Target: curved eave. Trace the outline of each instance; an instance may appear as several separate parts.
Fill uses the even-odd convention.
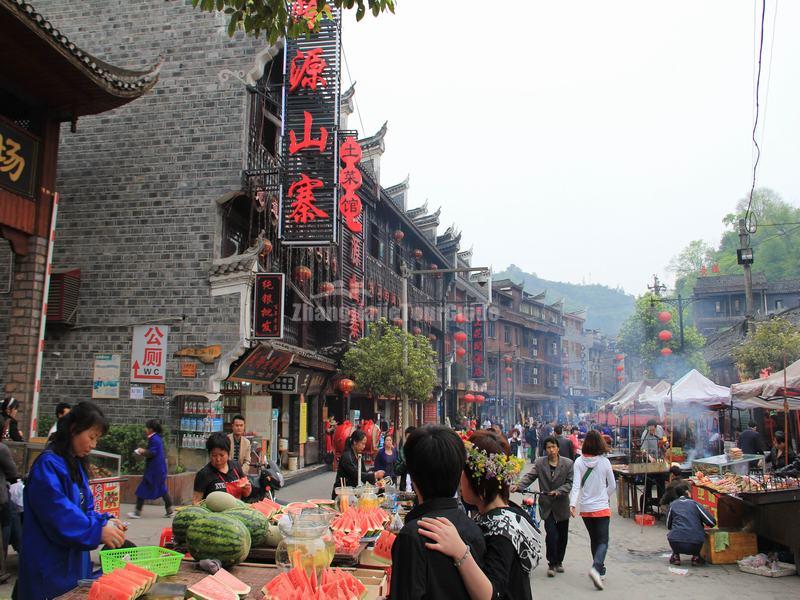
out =
[[[119,68],[98,59],[79,48],[29,4],[20,0],[0,0],[0,55],[6,57],[0,64],[0,78],[7,82],[14,92],[32,104],[41,106],[63,121],[82,116],[101,113],[123,105],[143,95],[157,83],[161,63],[146,71],[133,71]],[[13,57],[25,57],[14,61]]]

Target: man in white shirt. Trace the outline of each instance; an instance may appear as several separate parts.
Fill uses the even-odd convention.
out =
[[[56,420],[51,427],[48,433],[48,440],[54,435],[57,430],[58,422],[62,417],[69,413],[71,409],[71,404],[64,402],[59,402],[56,406]]]

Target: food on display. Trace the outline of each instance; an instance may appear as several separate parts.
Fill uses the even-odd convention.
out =
[[[362,537],[369,537],[377,535],[385,528],[385,524],[390,521],[389,515],[382,508],[361,509],[351,508],[346,511],[335,518],[331,526],[334,531],[338,530],[347,533],[357,530],[361,532]]]
[[[268,499],[265,499],[248,505],[249,507],[258,511],[265,515],[268,519],[269,518],[282,511],[283,506]]]
[[[247,596],[251,591],[251,587],[240,580],[224,569],[220,569],[212,576],[217,580],[240,596]]]
[[[251,544],[250,532],[246,526],[237,518],[224,514],[210,513],[194,521],[189,527],[187,533],[187,544],[189,552],[195,560],[209,559],[218,559],[224,567],[234,565],[244,561],[250,552]]]
[[[190,525],[197,519],[210,513],[209,509],[199,506],[188,506],[178,509],[177,513],[173,519],[172,526],[173,537],[176,544],[181,545],[185,543],[186,539],[186,534]]]
[[[223,514],[236,518],[244,524],[250,533],[252,546],[259,546],[266,540],[270,523],[268,518],[260,512],[249,507],[247,508],[238,508],[227,510]]]
[[[223,512],[234,508],[247,507],[247,504],[239,500],[226,492],[218,491],[214,491],[209,494],[203,502],[202,504],[211,511],[216,512]]]
[[[743,458],[744,454],[742,450],[737,447],[731,447],[726,453],[730,461],[731,460],[738,460]]]
[[[391,563],[392,559],[392,555],[391,553],[393,544],[397,536],[389,531],[383,530],[375,543],[373,552],[375,557],[388,562]]]
[[[337,569],[324,569],[317,580],[316,572],[312,570],[308,576],[304,569],[296,567],[287,572],[280,574],[269,582],[262,590],[266,600],[332,600],[362,598],[366,590],[365,586],[351,574]]]
[[[131,564],[126,564],[126,566],[105,574],[93,583],[88,596],[89,600],[129,600],[137,598],[150,590],[157,580],[156,574]]]
[[[359,550],[361,543],[361,534],[360,530],[355,530],[348,533],[341,530],[334,530],[333,534],[336,546],[336,554],[354,555]]]
[[[690,479],[694,484],[710,489],[719,493],[730,494],[765,492],[796,488],[800,487],[800,479],[788,477],[777,477],[770,473],[762,474],[751,473],[750,475],[739,475],[727,472],[724,476],[714,475],[708,478],[703,471],[699,471]]]
[[[239,595],[217,578],[216,575],[209,575],[188,587],[189,594],[198,600],[239,600]]]

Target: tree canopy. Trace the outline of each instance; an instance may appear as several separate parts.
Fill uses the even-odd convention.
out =
[[[342,360],[342,369],[344,373],[353,378],[358,388],[375,396],[400,397],[404,391],[410,399],[427,401],[436,383],[436,354],[427,338],[421,335],[414,336],[382,319],[369,325],[369,332],[347,351]],[[403,336],[405,336],[408,350],[408,368],[403,375]]]
[[[263,34],[272,44],[282,37],[296,38],[319,32],[320,21],[331,16],[331,6],[341,9],[356,10],[356,19],[360,21],[369,10],[376,17],[386,11],[394,13],[396,0],[297,0],[289,2],[285,0],[192,0],[193,6],[207,12],[222,12],[228,16],[227,33],[232,37],[238,29],[254,37],[259,37]]]
[[[642,366],[646,377],[664,378],[673,380],[685,374],[689,369],[694,368],[705,374],[709,370],[701,353],[706,341],[694,326],[684,324],[684,351],[680,350],[679,322],[676,308],[661,301],[659,297],[650,293],[637,298],[635,312],[622,325],[618,340],[618,349],[641,360]],[[672,339],[667,342],[660,341],[658,335],[663,329],[672,332]],[[668,323],[661,323],[658,319],[658,314],[664,310],[672,314]],[[672,356],[661,356],[661,349],[668,346],[672,351]]]
[[[800,331],[789,320],[782,318],[774,318],[769,320],[755,323],[755,332],[750,332],[744,342],[734,349],[731,354],[743,379],[758,378],[761,370],[769,368],[773,371],[778,371],[800,358]]]

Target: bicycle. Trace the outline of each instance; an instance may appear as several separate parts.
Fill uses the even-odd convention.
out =
[[[522,507],[532,520],[537,530],[540,529],[541,522],[538,517],[538,496],[545,495],[542,492],[529,490],[516,490],[523,496]]]

